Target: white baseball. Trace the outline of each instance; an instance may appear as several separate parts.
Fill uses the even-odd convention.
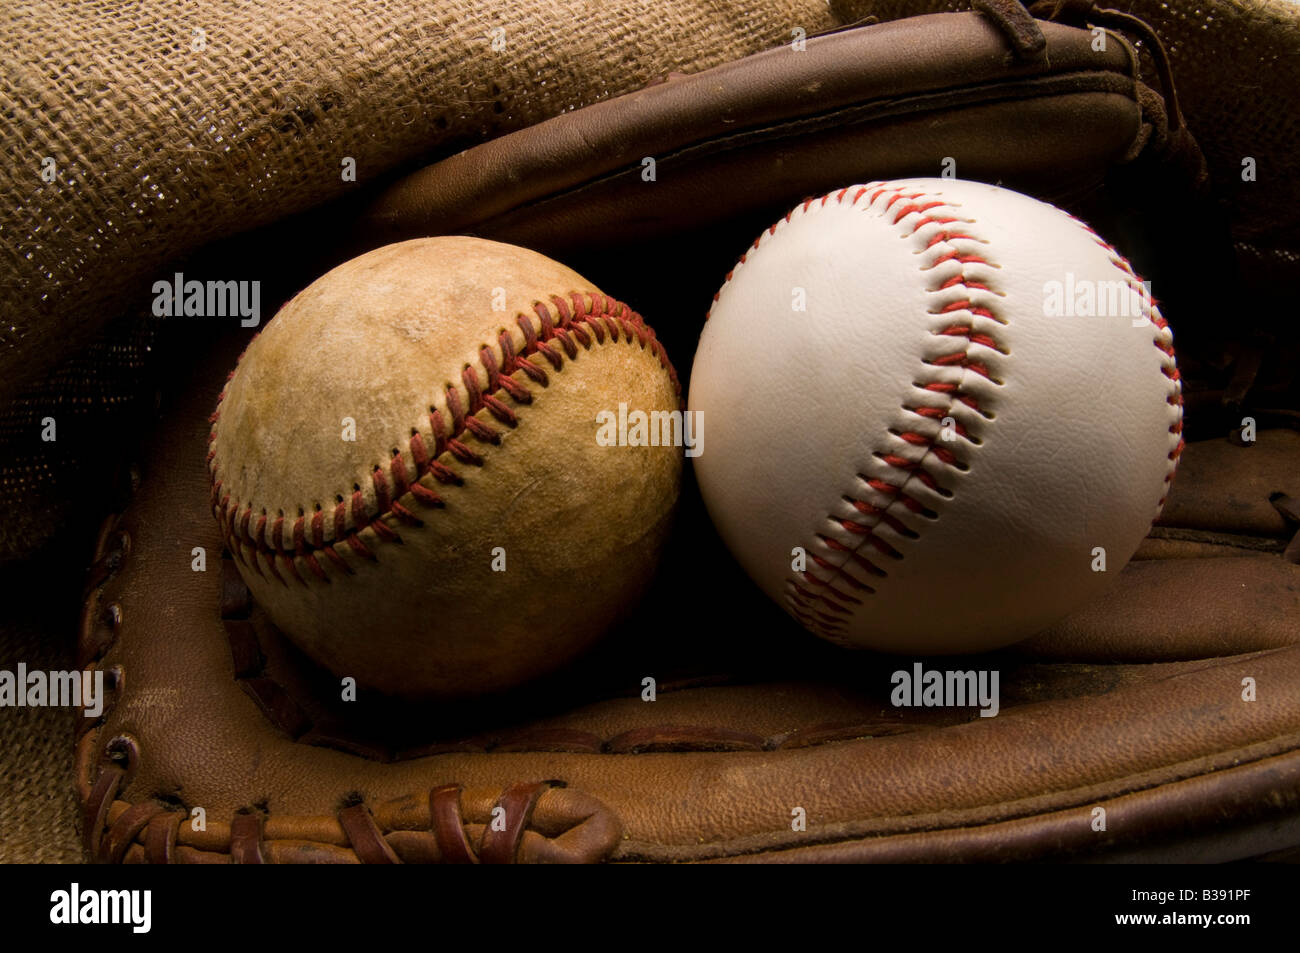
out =
[[[1131,557],[1161,508],[1181,449],[1181,397],[1170,332],[1130,265],[1087,226],[1051,205],[993,185],[946,179],[913,179],[858,185],[804,203],[761,235],[727,278],[709,314],[694,362],[688,405],[709,424],[709,446],[694,462],[704,500],[723,540],[758,585],[812,632],[842,644],[906,654],[975,652],[1000,647],[1041,631],[1102,590]]]

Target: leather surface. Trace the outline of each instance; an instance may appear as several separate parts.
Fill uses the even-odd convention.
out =
[[[1100,592],[1126,563],[1158,514],[1182,439],[1179,388],[1163,320],[1141,300],[1127,265],[1078,222],[1045,203],[985,184],[921,178],[854,186],[802,204],[760,236],[728,277],[709,313],[693,367],[688,405],[711,423],[709,447],[694,463],[704,499],[722,538],[767,595],[819,635],[846,644],[900,653],[972,652],[995,648],[1040,631]],[[1095,313],[1075,314],[1075,287],[1100,289]],[[1054,283],[1070,311],[1050,314],[1046,290]],[[807,553],[807,569],[791,570],[796,546]],[[1106,553],[1106,572],[1094,570],[1097,546]]]
[[[1139,81],[1133,48],[1125,36],[1107,31],[1105,50],[1093,50],[1092,32],[1036,19],[1019,25],[1042,34],[1041,56],[1021,55],[993,16],[968,12],[917,17],[810,37],[803,53],[785,45],[696,75],[671,74],[664,82],[496,139],[414,172],[379,194],[345,230],[353,253],[414,235],[468,233],[526,245],[560,259],[655,317],[656,329],[673,354],[686,354],[696,343],[699,308],[757,233],[804,199],[857,182],[940,174],[1003,185],[1060,205],[1089,222],[1110,240],[1154,286],[1157,298],[1179,315],[1180,354],[1221,360],[1218,317],[1229,304],[1227,288],[1196,289],[1199,275],[1229,273],[1231,250],[1215,209],[1207,206],[1195,145],[1171,133],[1162,98]]]
[[[645,590],[671,524],[683,460],[674,446],[603,446],[596,440],[600,413],[674,411],[681,405],[674,369],[638,315],[606,305],[606,296],[579,275],[533,251],[465,237],[440,237],[387,246],[333,269],[290,301],[247,348],[223,393],[212,431],[213,503],[245,581],[281,627],[315,659],[341,675],[395,694],[450,696],[503,690],[563,664],[591,644]]]
[[[649,593],[605,641],[564,670],[508,695],[434,706],[403,704],[363,690],[355,703],[338,699],[337,680],[279,634],[227,558],[208,506],[204,454],[212,398],[245,341],[223,339],[181,349],[173,392],[133,504],[104,526],[80,632],[82,661],[111,675],[111,706],[101,720],[81,719],[75,766],[88,857],[125,862],[374,862],[911,860],[1227,860],[1295,852],[1300,814],[1300,569],[1283,556],[1296,527],[1275,503],[1300,497],[1300,437],[1268,429],[1252,447],[1227,443],[1209,390],[1163,515],[1110,589],[1050,630],[1005,651],[943,660],[944,666],[1000,672],[1000,714],[982,719],[973,708],[897,708],[890,703],[891,674],[913,660],[846,651],[805,634],[750,582],[715,535],[687,470],[680,515]],[[951,154],[961,176],[1007,182],[1046,199],[1063,195],[1145,271],[1137,253],[1162,264],[1150,274],[1184,348],[1198,324],[1209,329],[1206,353],[1221,363],[1225,309],[1186,276],[1225,274],[1202,240],[1187,183],[1164,166],[1152,92],[1137,84],[1123,40],[1095,59],[1084,32],[1043,24],[1051,65],[1018,63],[978,15],[960,14],[893,26],[812,39],[805,55],[781,48],[716,73],[674,78],[617,102],[628,113],[580,111],[432,168],[395,189],[353,235],[362,250],[405,235],[467,230],[548,250],[647,315],[682,368],[688,365],[710,294],[754,234],[805,196],[876,177],[930,174]],[[653,192],[640,176],[647,128],[665,146]],[[824,82],[862,83],[823,110]],[[1122,200],[1101,220],[1120,170],[1132,172]],[[212,554],[206,574],[189,569],[194,544]],[[988,83],[954,84],[955,64]],[[833,65],[804,86],[787,76]],[[1245,677],[1257,684],[1257,701],[1242,699]]]
[[[1047,53],[1039,62],[1016,62],[1002,33],[976,12],[923,16],[808,39],[804,52],[784,46],[567,114],[460,153],[397,182],[372,204],[357,229],[369,244],[418,235],[465,232],[509,239],[560,257],[588,247],[590,230],[616,221],[606,240],[625,247],[749,212],[761,203],[767,217],[812,194],[871,177],[936,174],[947,157],[961,178],[997,180],[1035,194],[1074,198],[1096,187],[1115,164],[1129,157],[1144,136],[1134,55],[1124,38],[1110,33],[1105,51],[1094,51],[1090,32],[1042,21]],[[645,157],[657,162],[654,182],[643,179]]]
[[[1259,552],[1224,560],[1239,568],[1208,590],[1183,575],[1211,565],[1207,558],[1138,560],[1125,569],[1105,600],[1013,651],[946,662],[1002,671],[1001,712],[989,719],[969,709],[898,709],[887,702],[895,658],[844,652],[802,634],[718,561],[707,599],[729,610],[683,609],[665,598],[699,576],[697,565],[670,560],[660,586],[634,612],[647,626],[614,636],[618,648],[561,685],[473,709],[407,710],[405,720],[379,719],[411,742],[405,751],[375,753],[328,724],[329,701],[304,695],[314,677],[226,574],[189,570],[190,546],[222,547],[206,498],[206,399],[239,347],[231,341],[166,410],[166,421],[131,509],[107,526],[82,637],[87,661],[114,674],[113,707],[78,742],[78,776],[91,855],[126,861],[382,860],[376,837],[405,862],[478,857],[499,806],[517,838],[504,848],[486,838],[493,858],[527,860],[875,859],[1234,859],[1297,844],[1300,800],[1300,649],[1295,640],[1300,568],[1281,559],[1284,537],[1256,535]],[[1272,492],[1296,493],[1296,435],[1266,431],[1256,447],[1231,449],[1281,477]],[[1234,494],[1219,472],[1192,465],[1172,495]],[[721,554],[704,521],[688,522],[683,547],[713,567]],[[656,701],[642,701],[642,677],[663,675]],[[1188,446],[1191,461],[1219,452],[1213,443]],[[1258,700],[1242,701],[1242,678],[1258,683]],[[807,811],[808,830],[791,830],[793,809]],[[186,819],[195,806],[206,809],[206,831]],[[230,630],[262,640],[251,652]],[[1093,830],[1098,806],[1106,810],[1106,830]]]

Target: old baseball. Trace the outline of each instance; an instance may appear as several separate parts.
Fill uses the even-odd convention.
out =
[[[842,644],[905,654],[975,652],[1007,645],[1047,627],[1102,590],[1129,560],[1161,508],[1181,447],[1181,399],[1170,330],[1126,261],[1085,225],[1053,206],[996,186],[948,179],[913,179],[856,186],[805,202],[761,235],[721,286],[702,333],[690,383],[689,406],[707,421],[710,445],[694,463],[707,508],[729,549],[763,590],[812,632]]]
[[[681,407],[675,374],[661,345],[640,317],[565,266],[523,248],[467,237],[417,239],[373,250],[332,270],[294,297],[249,345],[221,396],[212,426],[209,462],[214,510],[226,541],[258,605],[306,653],[336,673],[386,692],[413,697],[454,697],[501,690],[558,667],[587,647],[634,605],[655,566],[677,499],[683,450],[669,446],[601,445],[597,415],[630,408],[671,412]]]

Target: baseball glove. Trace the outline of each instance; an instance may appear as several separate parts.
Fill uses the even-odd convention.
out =
[[[88,856],[110,862],[914,861],[1087,859],[1197,861],[1294,856],[1300,845],[1300,416],[1293,373],[1296,333],[1269,321],[1272,288],[1260,263],[1296,274],[1292,222],[1265,227],[1259,202],[1243,218],[1208,171],[1193,115],[1179,107],[1177,62],[1142,18],[1074,3],[1030,13],[1013,2],[986,0],[978,8],[849,26],[563,114],[440,161],[393,184],[336,227],[335,259],[411,235],[470,233],[543,250],[619,293],[652,321],[678,369],[686,369],[711,294],[756,232],[801,200],[857,181],[943,173],[1005,185],[1059,204],[1091,222],[1151,279],[1175,334],[1183,376],[1187,444],[1162,517],[1106,596],[1017,647],[944,664],[1000,672],[1000,710],[894,707],[889,695],[897,660],[820,644],[773,607],[734,564],[688,483],[674,536],[648,596],[599,647],[570,668],[506,695],[443,704],[406,702],[362,689],[356,702],[277,631],[240,580],[212,514],[205,457],[214,399],[248,337],[212,327],[176,328],[168,345],[176,369],[128,508],[103,523],[82,615],[79,666],[106,674],[110,700],[101,717],[80,719],[75,770]],[[251,262],[283,232],[232,252]],[[198,546],[214,557],[197,573],[190,556]]]

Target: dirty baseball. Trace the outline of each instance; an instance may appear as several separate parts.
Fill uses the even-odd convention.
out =
[[[335,674],[398,696],[448,698],[504,690],[569,662],[630,610],[651,575],[669,527],[678,492],[683,450],[672,445],[600,445],[598,416],[626,405],[648,412],[681,412],[676,375],[654,333],[638,315],[568,268],[533,251],[473,237],[424,238],[379,248],[337,267],[293,298],[247,348],[221,397],[212,428],[210,462],[215,515],[256,603],[293,642]]]

